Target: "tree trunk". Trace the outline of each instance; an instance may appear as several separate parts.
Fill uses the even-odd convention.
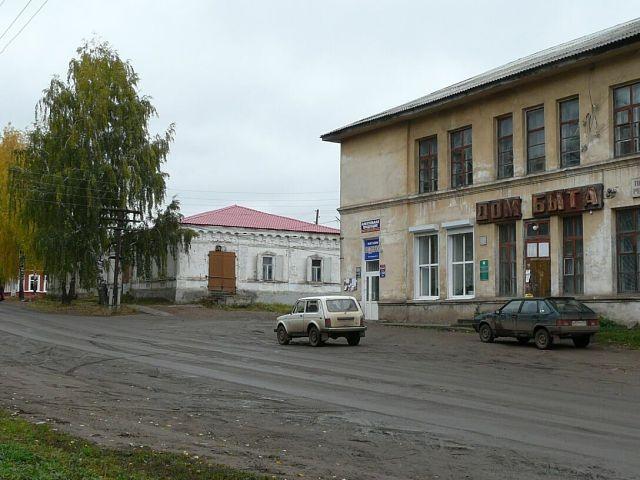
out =
[[[76,279],[75,272],[72,277],[70,282],[68,295],[69,297],[69,303],[73,300],[77,299],[76,286]]]
[[[67,305],[71,304],[71,299],[67,292],[66,279],[66,277],[63,281],[62,279],[61,288],[61,298],[62,304]]]

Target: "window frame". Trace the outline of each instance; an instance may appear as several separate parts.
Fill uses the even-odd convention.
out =
[[[275,255],[262,255],[262,281],[267,282],[271,282],[275,281]],[[265,264],[265,259],[269,258],[271,260],[271,264]],[[268,272],[271,275],[264,275]]]
[[[634,122],[633,113],[634,108],[640,109],[640,98],[636,99],[633,96],[634,86],[638,85],[638,89],[640,92],[640,81],[637,80],[626,84],[617,86],[612,88],[612,96],[613,116],[612,120],[613,128],[613,156],[616,158],[640,153],[640,118]],[[629,127],[631,131],[630,142],[638,146],[629,153],[619,153],[617,147],[618,143],[622,143],[623,141],[616,140],[616,136],[618,128],[625,125]],[[621,107],[616,107],[615,102],[616,91],[627,88],[629,91],[629,105]],[[627,110],[629,116],[628,121],[623,124],[617,124],[617,114]],[[638,125],[636,129],[638,135],[634,135],[634,123]],[[634,103],[635,99],[638,102]]]
[[[450,164],[450,185],[452,189],[462,188],[468,186],[473,185],[473,130],[472,125],[468,125],[449,132]],[[468,171],[466,167],[467,160],[464,157],[464,153],[468,148],[470,152],[470,158],[467,162],[470,162],[471,167]],[[459,134],[461,135],[461,144],[458,148],[454,146],[454,137]],[[466,144],[464,142],[464,132],[468,130],[470,133],[470,143]],[[460,164],[461,170],[459,173],[454,173],[454,165],[458,164]],[[462,177],[464,181],[460,184],[455,183],[453,179],[458,177]],[[457,152],[461,154],[461,161],[454,161],[454,156]]]
[[[512,297],[517,295],[517,237],[516,222],[506,222],[497,225],[498,247],[498,295],[502,297]],[[510,291],[503,289],[503,264],[509,265],[509,281]],[[513,235],[513,240],[502,241],[502,229],[506,227],[512,227]],[[508,251],[506,261],[503,261],[503,250]]]
[[[322,283],[322,276],[323,264],[322,259],[311,258],[311,282],[316,283]],[[320,265],[314,265],[314,262],[318,262]]]
[[[616,258],[616,271],[617,293],[622,294],[635,294],[640,293],[640,248],[638,248],[638,242],[640,239],[640,207],[633,207],[631,208],[616,209],[616,250],[615,254]],[[627,289],[623,291],[622,287],[621,276],[628,274],[622,272],[620,266],[622,256],[635,256],[635,288],[631,290]],[[621,226],[620,217],[621,214],[628,211],[635,212],[634,221],[632,230],[625,231],[621,231],[620,226]],[[632,252],[621,253],[621,241],[626,238],[631,238]]]
[[[582,214],[563,217],[562,234],[562,263],[563,293],[569,295],[584,295],[584,228]],[[572,272],[569,276],[566,271],[566,260],[572,259]],[[573,235],[567,235],[567,222],[573,222]],[[571,277],[572,290],[567,290],[568,277]],[[572,255],[567,255],[567,244],[571,244]],[[581,270],[580,274],[576,274],[576,266],[579,262],[581,266]],[[580,225],[580,235],[575,234],[578,222]],[[576,252],[578,241],[581,244],[579,256]],[[579,292],[575,285],[579,285]],[[578,277],[581,280],[577,281]]]
[[[546,127],[545,123],[546,119],[545,114],[545,109],[543,104],[525,109],[525,113],[524,117],[525,123],[525,143],[526,173],[529,174],[540,173],[546,171]],[[529,145],[529,137],[531,133],[539,132],[542,131],[543,142],[533,145],[533,147],[541,145],[544,145],[544,154],[543,156],[532,159],[529,151],[532,146]],[[542,126],[534,129],[529,129],[529,114],[541,109],[543,117]],[[531,162],[539,159],[542,158],[542,169],[533,171],[531,168]]]
[[[475,298],[476,289],[475,274],[475,235],[473,227],[451,230],[447,232],[447,248],[448,252],[447,259],[448,298],[457,300],[460,299],[471,299]],[[463,295],[454,295],[454,265],[459,265],[463,265],[462,271],[463,275]],[[462,249],[464,261],[453,261],[454,249],[454,236],[463,235],[463,244]],[[466,293],[466,264],[470,264],[472,268],[472,280],[473,294]],[[466,259],[466,234],[471,234],[472,252],[471,260]]]
[[[439,258],[439,237],[436,231],[431,233],[425,233],[416,235],[414,240],[415,250],[414,260],[415,270],[414,275],[415,279],[414,284],[414,298],[418,300],[436,300],[440,298],[440,293]],[[435,268],[436,276],[436,295],[422,295],[422,269],[426,268],[429,272],[429,286],[428,291],[432,292],[431,277],[431,270]],[[420,264],[420,239],[428,237],[428,251],[427,253],[428,263]],[[435,238],[436,248],[436,263],[431,263],[433,244],[433,238]]]
[[[430,193],[438,190],[438,142],[437,135],[433,135],[422,138],[417,141],[418,173],[418,193]],[[428,154],[424,155],[421,154],[421,144],[424,142],[433,142],[434,150],[430,149]],[[431,172],[431,177],[428,178],[426,182],[423,182],[423,172]],[[426,168],[421,168],[424,161],[426,164]],[[425,184],[429,186],[429,188],[424,188]]]
[[[580,118],[580,111],[579,96],[575,96],[569,97],[558,101],[558,132],[559,146],[558,150],[560,157],[560,168],[565,168],[577,166],[581,164]],[[562,106],[570,102],[576,102],[577,106],[577,117],[571,120],[565,121],[562,120]],[[578,147],[577,151],[563,151],[563,141],[571,138],[577,138],[578,143]],[[577,134],[574,136],[563,137],[563,125],[575,125],[577,128]],[[573,153],[577,153],[578,157],[577,163],[573,164],[566,164],[564,156]]]
[[[496,178],[499,179],[514,178],[514,159],[513,136],[513,112],[496,117],[496,136],[495,134],[496,142]],[[502,142],[510,138],[511,143],[510,156],[511,154],[510,164],[502,164],[501,161],[501,154],[509,152],[501,152],[500,147]],[[511,119],[511,133],[508,135],[500,136],[500,123],[508,119]],[[508,166],[510,165],[511,169],[510,175],[502,175],[502,167]]]

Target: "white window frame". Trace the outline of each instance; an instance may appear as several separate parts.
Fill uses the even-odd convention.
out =
[[[475,236],[473,227],[468,228],[460,228],[452,229],[447,232],[447,266],[448,288],[448,298],[457,300],[462,299],[474,299],[477,287],[475,276],[475,255],[476,251],[475,246]],[[473,286],[474,295],[454,295],[453,266],[455,264],[460,264],[464,265],[468,264],[472,264]],[[471,232],[473,242],[472,249],[473,252],[471,260],[466,260],[453,262],[453,236],[458,235],[466,234]],[[466,270],[463,266],[463,275],[466,275]],[[463,245],[463,256],[465,251],[465,245]],[[465,284],[465,279],[463,276],[463,284]]]
[[[438,300],[440,297],[440,291],[439,258],[439,252],[437,252],[437,263],[432,263],[420,264],[420,239],[427,237],[435,237],[437,240],[439,250],[439,237],[437,231],[436,232],[424,233],[419,235],[415,235],[414,242],[414,263],[415,267],[414,276],[414,298],[417,300]],[[435,267],[437,273],[436,278],[438,294],[437,296],[429,295],[421,295],[421,269],[426,268],[430,269]],[[433,247],[433,242],[429,239],[429,251],[427,257],[430,263],[431,257],[431,250]],[[432,291],[430,287],[428,291]],[[430,274],[428,279],[431,279]]]
[[[41,276],[38,274],[29,274],[28,279],[28,285],[29,287],[28,292],[33,292],[33,289],[31,289],[31,283],[33,278],[37,278],[36,291],[36,292],[40,292],[41,290]]]
[[[323,262],[321,258],[311,258],[311,283],[323,283]],[[319,266],[314,266],[313,263],[315,262],[319,262]],[[317,278],[315,277],[317,272]]]
[[[262,255],[262,281],[267,282],[271,282],[275,281],[275,256],[271,255]],[[267,258],[271,259],[271,264],[265,264],[265,259]],[[270,276],[264,274],[270,271]],[[265,273],[265,267],[268,268]]]

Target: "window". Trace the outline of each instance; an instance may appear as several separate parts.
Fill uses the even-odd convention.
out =
[[[358,312],[358,307],[354,300],[347,298],[342,299],[338,299],[326,300],[326,305],[329,312]]]
[[[577,216],[565,217],[563,220],[563,289],[565,294],[583,294],[583,239],[582,216]]]
[[[504,296],[512,296],[516,295],[517,282],[516,273],[516,230],[515,223],[510,223],[506,224],[502,224],[498,226],[499,234],[499,295]]]
[[[513,177],[513,120],[512,115],[508,115],[497,119],[497,162],[498,172],[497,177],[500,179]]]
[[[527,173],[532,173],[544,171],[545,167],[545,140],[544,117],[544,108],[540,107],[526,112],[527,149]]]
[[[617,232],[617,256],[618,292],[623,293],[636,292],[640,291],[639,273],[640,237],[640,208],[628,209],[617,211],[617,220],[616,224]]]
[[[579,124],[579,105],[578,98],[572,99],[560,102],[559,106],[560,124],[560,145],[561,167],[568,167],[580,164],[580,147]]]
[[[39,289],[39,275],[33,274],[34,275],[29,275],[29,291],[34,292],[38,291]]]
[[[417,279],[416,286],[417,288],[416,297],[428,297],[435,298],[439,296],[438,254],[438,239],[437,235],[429,235],[427,236],[420,236],[416,238],[417,250]]]
[[[319,311],[318,301],[316,300],[311,300],[307,301],[306,309],[306,313],[318,313]]]
[[[419,141],[419,192],[422,193],[436,191],[437,189],[437,178],[438,174],[437,170],[438,166],[437,147],[437,138],[435,136]]]
[[[311,281],[314,282],[322,282],[322,260],[320,259],[312,259],[311,262]]]
[[[468,127],[451,133],[451,187],[455,188],[473,184],[472,140],[472,128]]]
[[[549,220],[542,220],[538,221],[530,221],[525,224],[525,236],[526,234],[525,243],[526,245],[525,254],[527,258],[545,258],[550,256]]]
[[[640,121],[640,82],[634,84],[614,89],[614,150],[615,156],[620,156],[640,152],[640,133],[639,129]]]
[[[523,314],[537,314],[538,310],[537,301],[524,301],[520,313]]]
[[[522,301],[516,300],[517,301],[512,301],[502,308],[501,311],[502,314],[515,314],[519,311]]]
[[[450,291],[452,297],[469,297],[474,295],[474,272],[473,249],[473,232],[454,234],[449,236],[450,256]]]
[[[538,310],[540,314],[546,314],[550,313],[550,309],[546,303],[545,301],[538,301]]]
[[[297,301],[292,313],[304,313],[305,306],[305,302],[303,301]]]
[[[270,256],[262,256],[262,279],[265,281],[274,281],[274,258]]]

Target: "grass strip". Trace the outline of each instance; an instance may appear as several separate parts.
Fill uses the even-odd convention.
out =
[[[134,448],[126,450],[107,449],[82,439],[54,431],[47,425],[35,425],[0,410],[0,479],[5,480],[221,480],[258,480],[267,478],[227,467],[213,464],[194,456],[154,451],[147,448]]]
[[[634,349],[640,349],[640,326],[637,326],[630,328],[624,325],[619,324],[606,318],[600,318],[600,330],[598,334],[596,334],[596,341],[599,342],[612,344]]]

